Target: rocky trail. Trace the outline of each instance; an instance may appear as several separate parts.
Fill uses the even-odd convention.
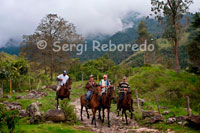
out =
[[[131,132],[142,133],[160,133],[161,131],[155,129],[151,129],[143,127],[140,127],[134,119],[132,121],[129,117],[128,120],[129,124],[127,125],[126,126],[125,121],[122,121],[122,117],[117,117],[117,115],[115,113],[111,112],[110,115],[110,120],[111,126],[112,127],[108,128],[107,123],[107,113],[105,110],[105,122],[103,123],[99,120],[98,119],[98,111],[96,114],[96,118],[97,126],[95,129],[94,125],[91,125],[91,121],[92,115],[91,109],[90,111],[89,109],[90,119],[87,119],[87,115],[85,109],[84,107],[83,112],[83,121],[80,122],[84,125],[84,127],[89,129],[90,130],[94,132],[103,133],[127,133]],[[75,108],[74,110],[79,120],[80,120],[80,112],[81,110],[80,101],[79,99],[75,99],[71,104],[75,106]]]

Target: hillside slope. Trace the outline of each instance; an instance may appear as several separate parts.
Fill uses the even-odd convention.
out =
[[[183,108],[186,107],[186,100],[185,96],[189,96],[191,101],[191,106],[192,110],[196,111],[200,111],[200,105],[199,101],[200,97],[200,77],[197,76],[186,72],[182,71],[178,74],[174,71],[166,68],[161,65],[154,65],[150,66],[146,66],[134,68],[133,72],[135,76],[129,77],[129,80],[130,86],[134,88],[134,89],[138,89],[139,97],[143,97],[146,101],[150,102],[155,101],[154,96],[155,94],[158,98],[160,104],[166,106],[174,108],[174,107],[178,108],[179,107]]]

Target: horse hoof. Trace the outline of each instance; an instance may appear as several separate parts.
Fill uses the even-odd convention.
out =
[[[128,125],[128,123],[125,124]]]
[[[88,119],[91,117],[87,116],[87,120]]]
[[[82,121],[83,121],[82,117],[81,120]]]
[[[110,129],[110,124],[108,126]]]
[[[102,123],[104,123],[104,120],[102,120]]]

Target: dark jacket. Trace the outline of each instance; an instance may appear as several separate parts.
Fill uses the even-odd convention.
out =
[[[87,89],[87,91],[91,90],[89,91],[94,91],[94,88],[98,87],[97,86],[97,84],[94,80],[93,83],[91,81],[87,81],[85,88]]]

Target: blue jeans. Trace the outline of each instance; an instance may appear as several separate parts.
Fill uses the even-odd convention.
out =
[[[92,94],[92,91],[88,91],[85,98],[87,99],[85,100],[89,100]]]

